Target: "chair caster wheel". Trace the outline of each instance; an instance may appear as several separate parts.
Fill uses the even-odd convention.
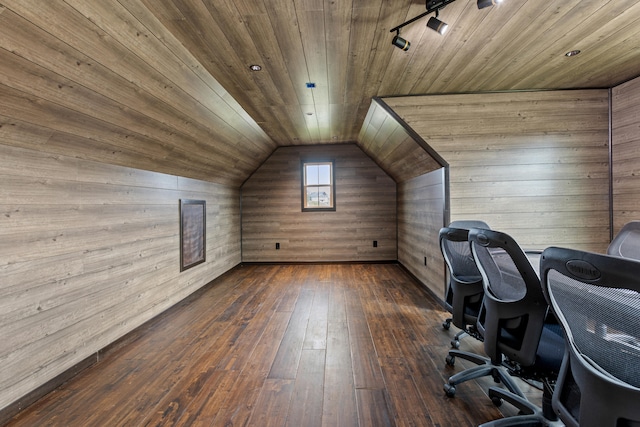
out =
[[[443,329],[448,330],[450,329],[451,321],[447,320],[442,323],[442,325]]]
[[[455,356],[449,355],[447,357],[446,355],[445,361],[448,366],[455,366]]]
[[[453,385],[446,383],[443,388],[447,397],[454,397],[456,392],[456,389]]]
[[[454,340],[451,341],[451,347],[455,349],[459,349],[460,345],[460,343],[459,341],[454,339]]]
[[[499,407],[502,405],[503,401],[501,398],[497,397],[491,397],[491,400],[494,405],[494,406]]]

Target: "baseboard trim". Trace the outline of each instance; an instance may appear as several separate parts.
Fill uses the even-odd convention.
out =
[[[329,265],[327,264],[336,265],[345,264],[345,265],[368,264],[398,264],[398,260],[381,260],[365,261],[361,261],[355,260],[357,261],[250,261],[242,262],[241,265],[248,265],[246,266],[255,265]]]

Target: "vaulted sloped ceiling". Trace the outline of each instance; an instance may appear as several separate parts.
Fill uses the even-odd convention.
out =
[[[401,0],[0,0],[0,143],[239,186],[278,146],[356,141],[364,148],[367,142],[358,140],[373,97],[383,96],[515,90],[611,87],[640,74],[640,3],[635,0],[584,1],[507,0],[496,6],[478,10],[475,0],[458,0],[442,9],[439,18],[449,24],[450,30],[444,37],[426,28],[426,17],[405,27],[400,34],[412,42],[408,53],[391,46],[391,28],[425,11],[424,1]],[[404,164],[400,161],[388,163],[390,176],[400,176]],[[375,144],[368,144],[366,152],[382,165]],[[580,49],[582,54],[566,58],[565,51]],[[249,71],[250,64],[261,65],[262,71]]]

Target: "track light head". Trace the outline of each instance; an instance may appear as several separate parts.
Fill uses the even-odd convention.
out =
[[[477,0],[477,5],[478,9],[481,9],[492,6],[498,3],[500,3],[503,1],[501,0]]]
[[[440,20],[436,17],[430,17],[427,23],[427,27],[437,32],[442,35],[444,35],[447,30],[448,26],[447,24]]]
[[[399,36],[399,34],[392,39],[392,44],[397,47],[404,51],[408,51],[410,46],[410,42],[406,40]]]

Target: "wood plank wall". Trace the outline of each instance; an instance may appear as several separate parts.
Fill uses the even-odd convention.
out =
[[[442,166],[415,139],[396,118],[387,110],[386,106],[377,99],[371,101],[370,107],[359,134],[358,144],[363,151],[377,162],[398,183],[420,176],[438,169]]]
[[[277,146],[191,53],[161,24],[153,13],[138,1],[101,2],[69,1],[23,2],[11,0],[0,5],[0,134],[3,144],[40,149],[89,160],[221,183],[238,187]],[[13,138],[5,138],[6,129],[12,129]]]
[[[640,77],[612,89],[612,154],[613,216],[614,222],[613,227],[615,235],[625,223],[634,220],[640,220],[640,91]]]
[[[493,228],[508,232],[525,248],[540,248],[555,245],[599,251],[605,250],[609,240],[608,90],[559,91],[471,94],[385,98],[385,102],[450,164],[451,220],[482,219]]]
[[[244,262],[292,262],[397,260],[396,225],[396,184],[389,176],[354,144],[280,147],[242,186],[242,258]],[[314,159],[325,158],[335,159],[336,212],[301,212],[301,159]],[[275,243],[280,243],[280,250],[275,249]],[[379,247],[372,247],[375,239]]]
[[[98,351],[193,292],[240,262],[240,190],[218,184],[44,153],[22,148],[0,145],[0,338],[0,410]],[[204,199],[207,203],[207,261],[180,274],[179,261],[179,198]]]
[[[398,184],[398,261],[439,298],[443,300],[445,283],[444,270],[444,262],[438,245],[438,233],[444,222],[445,195],[444,190],[444,168],[437,170]]]

